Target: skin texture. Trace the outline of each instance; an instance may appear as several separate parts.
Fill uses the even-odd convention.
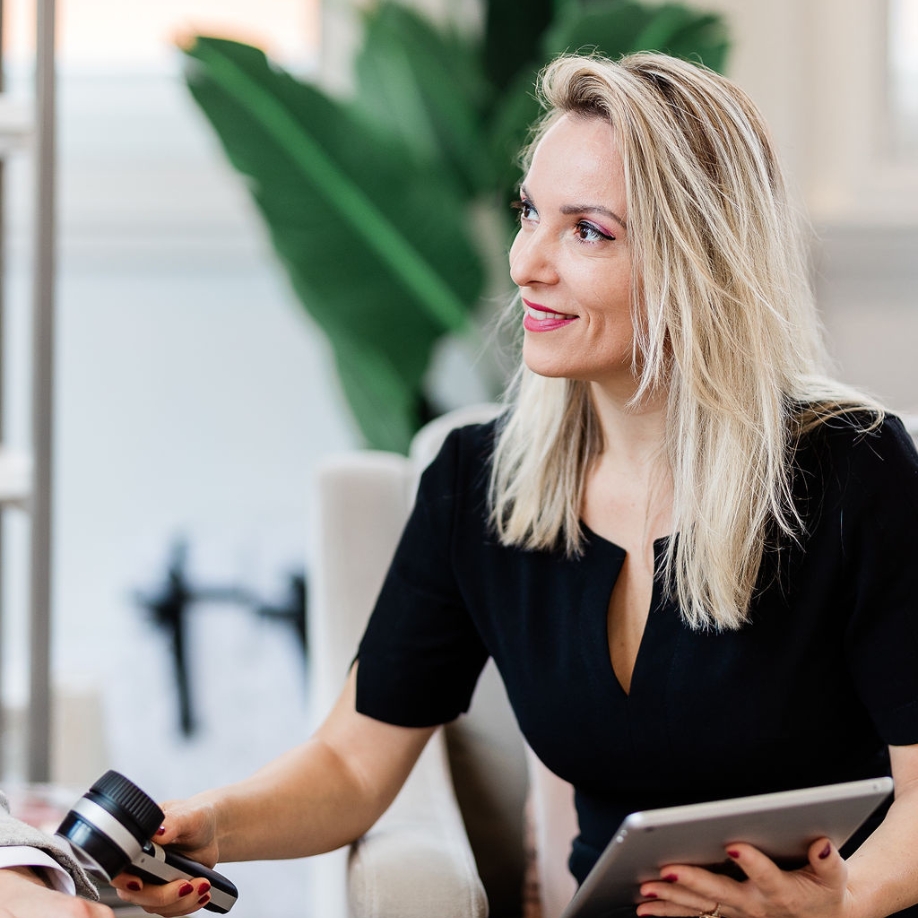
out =
[[[29,868],[0,868],[0,918],[85,918],[114,918],[114,912],[106,906],[64,894],[51,889]]]
[[[610,659],[626,691],[647,615],[653,573],[652,540],[669,532],[671,493],[661,458],[665,432],[663,400],[631,404],[636,389],[632,305],[636,276],[628,238],[622,164],[611,127],[598,119],[564,116],[547,132],[535,153],[523,187],[520,230],[510,253],[510,270],[525,302],[542,306],[525,335],[524,359],[533,372],[588,381],[605,446],[586,479],[582,516],[589,528],[622,546],[628,554],[609,606]],[[356,713],[354,669],[337,704],[314,737],[242,782],[165,805],[166,819],[158,843],[175,845],[209,867],[219,861],[306,856],[345,845],[367,831],[394,798],[434,730],[394,727]],[[761,853],[746,845],[731,846],[731,855],[749,879],[741,883],[684,865],[666,866],[659,881],[644,884],[640,915],[696,916],[719,905],[723,918],[879,918],[918,900],[918,872],[914,868],[918,839],[918,746],[890,748],[897,797],[883,824],[847,865],[823,839],[813,844],[807,868],[783,873]],[[121,897],[165,916],[189,915],[205,905],[204,879],[147,887],[131,876],[114,879]],[[819,716],[819,699],[810,699],[814,718]]]
[[[522,357],[529,368],[540,375],[590,380],[630,398],[635,384],[632,368],[634,334],[631,313],[632,261],[627,232],[624,174],[611,126],[597,119],[585,119],[568,115],[557,122],[540,142],[522,187],[520,205],[520,229],[510,251],[510,272],[524,299],[552,312],[576,317],[574,321],[549,332],[526,332]]]

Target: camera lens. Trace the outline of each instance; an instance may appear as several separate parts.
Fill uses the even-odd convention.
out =
[[[110,770],[93,784],[89,791],[74,805],[59,827],[58,834],[69,842],[77,858],[89,872],[108,880],[123,870],[140,852],[144,844],[150,839],[162,822],[164,814],[155,802],[138,787],[118,772]]]

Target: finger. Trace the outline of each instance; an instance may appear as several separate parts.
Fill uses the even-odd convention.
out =
[[[165,815],[162,825],[152,839],[162,847],[176,846],[187,856],[207,866],[213,866],[219,859],[219,851],[215,841],[215,827],[213,810],[207,806],[186,801],[170,801],[163,804]]]
[[[680,865],[664,867],[661,871],[661,879],[643,883],[640,888],[641,895],[687,909],[691,915],[696,915],[714,910],[718,904],[722,906],[737,901],[739,897],[740,884],[730,878],[715,874],[702,868]]]
[[[119,890],[135,892],[140,892],[143,887],[142,881],[133,874],[121,873],[114,877],[109,881],[112,886]]]
[[[116,888],[119,898],[138,906],[149,912],[172,918],[189,914],[201,908],[210,901],[210,883],[202,877],[192,881],[186,880],[177,880],[164,885],[152,884],[144,884],[127,874],[126,884],[121,884],[122,875]]]
[[[157,829],[153,839],[157,844],[164,846],[173,843],[189,830],[179,806],[181,801],[168,801],[160,805],[165,814],[162,826]]]
[[[746,877],[766,895],[777,891],[786,877],[786,873],[779,868],[772,860],[752,845],[741,843],[730,844],[726,850],[728,857],[742,870]]]
[[[658,916],[658,918],[696,918],[706,910],[702,908],[690,908],[667,901],[655,901],[653,902],[644,902],[637,906],[636,914],[641,918],[645,916]]]
[[[847,865],[836,847],[826,838],[821,838],[812,843],[808,850],[808,860],[810,867],[817,878],[825,885],[831,887],[843,887],[847,881]]]

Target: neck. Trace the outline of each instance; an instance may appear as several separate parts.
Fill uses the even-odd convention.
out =
[[[666,393],[643,399],[641,403],[635,405],[627,398],[598,384],[592,384],[591,396],[602,433],[602,456],[605,463],[623,467],[651,469],[656,466],[664,454],[666,426]]]

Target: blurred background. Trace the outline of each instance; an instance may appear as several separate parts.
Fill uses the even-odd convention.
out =
[[[312,551],[310,484],[317,462],[369,440],[350,406],[326,327],[302,308],[246,186],[185,83],[183,54],[175,45],[200,33],[253,43],[293,74],[344,98],[354,86],[351,62],[360,43],[362,3],[341,0],[68,0],[57,7],[58,175],[52,578],[54,726],[52,778],[80,792],[107,767],[120,769],[156,797],[180,796],[240,777],[307,734],[317,715],[308,705],[308,660],[297,629],[297,577],[307,575]],[[819,235],[813,251],[815,284],[839,374],[904,412],[918,409],[918,0],[710,0],[689,6],[722,13],[731,41],[725,69],[761,104],[788,165],[797,196]],[[30,373],[34,171],[28,143],[7,157],[3,209],[5,327],[2,354],[4,444],[29,449],[31,433]],[[0,765],[8,787],[27,779],[23,715],[28,699],[28,516],[12,506],[2,518],[2,699],[7,719]],[[438,343],[423,374],[432,411],[489,398],[501,373],[482,359],[482,331]],[[244,891],[238,918],[302,917],[303,864],[236,865],[230,875]],[[27,0],[2,0],[6,90],[27,105],[34,92],[35,6]],[[170,566],[183,587],[201,595],[186,607],[187,707],[183,724],[167,602]],[[481,28],[481,7],[473,0],[404,3],[461,35]],[[491,312],[509,290],[498,267],[479,293]]]

